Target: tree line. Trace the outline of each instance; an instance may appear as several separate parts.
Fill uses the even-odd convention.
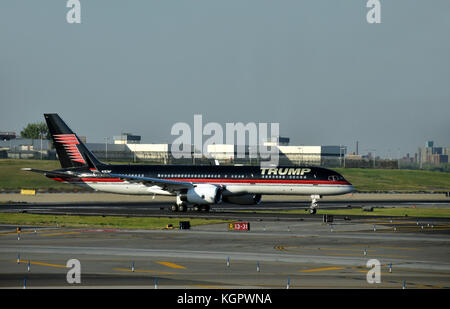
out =
[[[32,123],[28,124],[20,133],[21,138],[35,139],[39,139],[41,138],[45,139],[49,139],[51,138],[50,133],[46,124],[46,123],[42,122],[40,123]]]

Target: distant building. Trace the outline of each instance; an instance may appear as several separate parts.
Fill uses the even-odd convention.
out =
[[[113,137],[114,141],[114,144],[140,144],[141,140],[141,136],[129,134],[130,133],[124,133],[119,136],[115,136]]]
[[[207,151],[211,156],[213,158],[220,161],[231,161],[235,158],[235,154],[237,151],[236,146],[231,144],[209,144],[211,145],[207,145]]]
[[[432,154],[429,158],[429,163],[437,165],[438,164],[443,164],[448,163],[448,155],[436,154]]]
[[[10,139],[0,139],[0,148],[3,152],[0,156],[1,158],[20,159],[56,159],[56,154],[55,150],[51,146],[51,142],[45,139],[30,139],[20,138],[15,137]]]
[[[86,146],[101,160],[116,160],[120,161],[124,160],[131,161],[141,160],[154,161],[165,163],[168,161],[170,145],[168,144],[145,144],[131,143],[127,144],[123,143],[108,144],[102,143],[87,143]]]
[[[16,139],[16,133],[14,132],[0,132],[0,140],[3,141],[8,141],[12,139]]]
[[[356,155],[355,152],[353,152],[348,155],[346,157],[347,160],[362,160],[363,158],[363,156],[361,155]]]
[[[417,154],[415,154],[415,157],[411,157],[409,153],[407,153],[406,156],[403,157],[398,160],[400,160],[405,163],[415,163],[416,161]]]
[[[418,147],[417,159],[419,164],[421,165],[425,163],[437,165],[439,164],[448,163],[448,157],[450,153],[450,147],[434,147],[434,141],[427,141],[425,147]]]
[[[288,146],[290,142],[290,138],[286,137],[277,136],[273,136],[269,139],[267,140],[262,144],[265,146]]]
[[[273,136],[271,139],[271,142],[275,142],[277,146],[288,146],[290,142],[290,138],[286,137],[277,136]]]
[[[337,166],[340,164],[339,160],[343,159],[345,154],[345,148],[340,146],[288,146],[276,145],[277,142],[269,141],[271,142],[264,142],[264,146],[268,146],[277,147],[279,152],[279,165],[290,164],[303,164],[320,165],[326,163],[331,163]],[[208,145],[207,150],[209,155],[213,158],[220,161],[232,161],[239,158],[238,155],[238,146],[230,144],[214,144],[212,145]],[[253,152],[257,152],[261,149],[251,149],[247,145],[245,148],[245,156],[248,160]]]

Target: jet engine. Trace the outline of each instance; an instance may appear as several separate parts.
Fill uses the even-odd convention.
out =
[[[257,205],[261,203],[261,194],[245,194],[247,195],[232,196],[228,196],[223,198],[223,201],[229,203],[243,205]]]
[[[181,201],[186,202],[192,204],[218,204],[222,202],[222,189],[214,185],[208,184],[198,184],[193,187],[187,190],[179,195]]]

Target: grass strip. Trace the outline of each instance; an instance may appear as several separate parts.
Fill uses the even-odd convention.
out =
[[[0,213],[0,224],[9,224],[23,226],[23,225],[44,226],[74,227],[81,228],[109,228],[132,229],[161,229],[166,227],[167,225],[172,224],[174,228],[179,228],[179,221],[190,221],[190,226],[221,223],[226,223],[230,221],[224,220],[185,218],[168,218],[138,217],[93,216],[59,215],[45,215],[21,213]]]
[[[383,191],[412,192],[432,192],[439,191],[446,192],[450,191],[450,173],[424,170],[399,170],[379,169],[343,168],[336,168],[335,170],[340,173],[350,182],[354,185],[356,191],[363,192],[379,192]]]
[[[394,207],[392,208],[374,208],[373,211],[363,211],[363,209],[352,209],[320,210],[317,211],[318,214],[343,215],[350,215],[373,216],[400,217],[404,217],[439,218],[450,218],[450,209],[440,208],[414,208],[410,207],[400,208]]]
[[[379,216],[394,217],[414,217],[445,218],[450,218],[450,209],[442,208],[423,208],[401,207],[391,207],[375,208],[374,206],[373,211],[365,211],[361,208],[337,209],[317,209],[317,214],[321,215],[325,214],[334,215]],[[307,213],[308,209],[302,209],[296,210],[277,211],[277,213],[294,214],[303,214]],[[271,213],[274,211],[244,211],[242,212],[263,213]]]

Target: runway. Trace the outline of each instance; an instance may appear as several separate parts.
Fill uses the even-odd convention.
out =
[[[132,197],[109,194],[43,194],[31,197],[27,196],[2,194],[0,199],[4,203],[0,205],[0,212],[18,212],[38,214],[73,215],[133,216],[170,217],[189,217],[235,219],[239,219],[243,216],[242,212],[246,212],[246,217],[254,219],[263,218],[267,220],[271,217],[276,220],[283,219],[288,220],[292,219],[296,220],[303,215],[282,214],[284,210],[305,210],[305,217],[310,217],[307,211],[311,205],[308,197],[284,197],[278,196],[266,197],[260,205],[240,205],[224,203],[212,206],[209,213],[189,211],[185,213],[174,213],[167,210],[174,201],[174,197],[158,197],[154,200],[147,196],[136,196]],[[361,194],[344,198],[329,197],[319,201],[320,209],[341,209],[369,207],[419,207],[450,208],[450,199],[442,195],[388,195],[367,195]],[[265,214],[260,212],[271,212]]]
[[[118,287],[171,289],[176,288],[200,289],[242,288],[249,289],[312,288],[450,288],[450,239],[448,235],[450,228],[450,220],[444,219],[439,220],[421,219],[420,227],[414,218],[373,218],[353,217],[350,221],[337,217],[332,225],[323,223],[321,216],[299,215],[288,217],[235,212],[225,208],[206,215],[220,214],[233,221],[250,222],[250,231],[229,231],[227,223],[194,226],[188,230],[131,230],[88,228],[23,227],[19,240],[15,230],[16,226],[0,225],[0,288],[22,288],[25,281],[27,288],[51,287],[64,288],[82,287],[93,288],[100,287],[107,288]],[[122,214],[127,211],[131,214],[153,215],[170,213],[160,210],[161,202],[154,202],[153,206],[137,204],[109,204],[64,205],[22,205],[22,211],[39,212],[49,208],[62,213],[77,210],[81,213],[91,212]],[[69,259],[78,259],[81,265],[81,284],[68,284],[66,277],[70,269],[65,266]],[[367,275],[370,268],[365,264],[372,259],[380,261],[381,283],[368,283]],[[11,205],[1,205],[3,211],[18,211]]]

